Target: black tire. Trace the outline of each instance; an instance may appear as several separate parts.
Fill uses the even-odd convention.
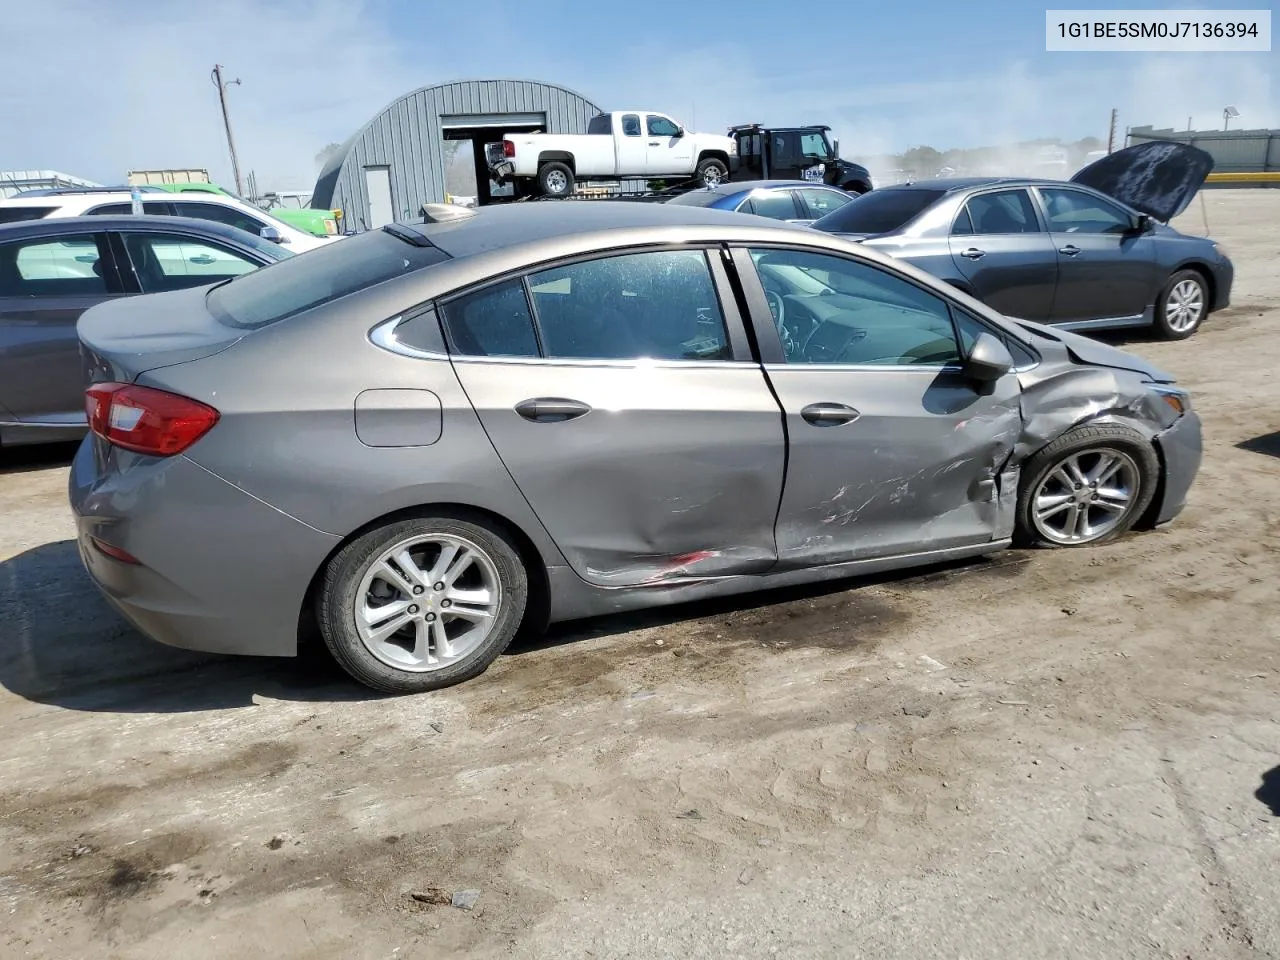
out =
[[[538,171],[538,184],[540,192],[545,196],[554,197],[567,197],[573,194],[575,187],[575,178],[573,172],[569,166],[562,162],[555,161],[546,163]]]
[[[373,529],[351,541],[335,555],[325,569],[315,611],[322,638],[337,663],[357,681],[376,690],[393,694],[415,693],[447,687],[480,675],[507,647],[521,623],[528,597],[528,576],[518,552],[503,532],[483,518],[437,515],[395,521]],[[502,592],[492,628],[477,646],[450,664],[418,672],[389,665],[373,654],[356,630],[356,611],[362,599],[357,596],[367,569],[381,554],[402,541],[435,534],[456,537],[480,549],[491,563]]]
[[[1129,531],[1147,511],[1158,487],[1160,464],[1153,445],[1135,429],[1115,424],[1097,424],[1074,428],[1043,448],[1028,460],[1022,469],[1017,504],[1015,539],[1019,545],[1050,548],[1092,546],[1119,538]],[[1129,466],[1121,466],[1120,478],[1132,468],[1134,491],[1130,491],[1126,508],[1116,518],[1114,512],[1089,504],[1085,509],[1086,525],[1092,516],[1112,524],[1098,535],[1071,542],[1047,534],[1045,522],[1038,522],[1034,511],[1036,494],[1046,484],[1045,496],[1090,496],[1088,483],[1068,488],[1052,478],[1053,473],[1075,456],[1087,466],[1095,455],[1103,452],[1112,455],[1119,454]],[[1076,515],[1069,504],[1065,511],[1070,515]]]
[[[727,181],[729,172],[726,163],[716,158],[705,158],[698,163],[695,172],[695,178],[703,187],[712,187],[717,186]]]
[[[1181,340],[1189,338],[1197,331],[1208,313],[1209,303],[1209,291],[1207,282],[1203,274],[1193,269],[1185,269],[1174,273],[1163,288],[1155,305],[1154,325],[1158,335],[1167,340]],[[1181,321],[1170,312],[1170,301],[1174,294],[1175,289],[1184,288],[1187,283],[1194,283],[1198,289],[1199,312],[1191,323]]]

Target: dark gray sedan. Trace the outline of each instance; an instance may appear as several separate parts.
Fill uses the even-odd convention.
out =
[[[105,301],[141,294],[204,286],[236,276],[293,255],[277,244],[232,227],[206,220],[142,215],[43,219],[0,225],[0,446],[78,439],[85,434],[84,383],[75,326],[84,309]]]
[[[536,628],[555,621],[993,553],[1015,541],[1067,548],[1095,544],[1178,515],[1201,459],[1200,425],[1187,394],[1147,361],[1073,334],[1009,320],[939,279],[859,244],[759,217],[680,206],[603,202],[428,208],[424,224],[387,226],[208,288],[99,304],[80,320],[92,431],[77,454],[68,480],[82,556],[93,581],[127,618],[156,640],[193,649],[256,655],[294,655],[301,624],[315,621],[332,655],[358,680],[385,691],[422,691],[477,676],[503,650],[522,621]]]
[[[1082,330],[1150,325],[1169,340],[1190,337],[1209,313],[1229,305],[1233,264],[1212,240],[1184,235],[1166,224],[1188,206],[1213,165],[1208,153],[1179,144],[1146,143],[1113,153],[1078,172],[1071,182],[1001,178],[928,180],[878,189],[818,220],[813,228],[858,241],[933,273],[1006,315]]]

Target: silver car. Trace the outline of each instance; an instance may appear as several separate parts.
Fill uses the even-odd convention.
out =
[[[68,483],[86,569],[115,607],[154,640],[225,654],[293,655],[312,618],[336,659],[357,679],[384,692],[438,688],[481,674],[521,626],[994,553],[1014,542],[1069,547],[1098,543],[1178,515],[1201,458],[1200,422],[1173,378],[1134,356],[1063,331],[1005,319],[950,285],[856,243],[751,216],[668,205],[598,202],[478,209],[428,208],[423,224],[388,226],[218,285],[96,305],[78,323],[88,370],[91,433],[77,454]]]

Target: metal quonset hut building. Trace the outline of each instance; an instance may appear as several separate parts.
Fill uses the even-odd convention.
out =
[[[576,92],[553,84],[516,80],[475,80],[422,87],[394,101],[342,145],[318,176],[311,203],[312,207],[342,209],[344,229],[367,230],[392,221],[416,219],[423,202],[442,202],[446,193],[444,140],[473,140],[480,203],[488,199],[488,176],[483,157],[483,144],[497,140],[503,132],[540,130],[552,133],[585,133],[590,119],[602,110]]]

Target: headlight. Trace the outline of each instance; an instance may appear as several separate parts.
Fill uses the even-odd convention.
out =
[[[1190,411],[1192,407],[1190,395],[1184,391],[1170,386],[1150,384],[1147,387],[1180,416]]]

